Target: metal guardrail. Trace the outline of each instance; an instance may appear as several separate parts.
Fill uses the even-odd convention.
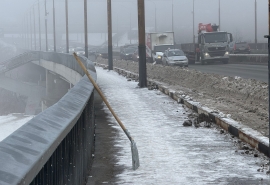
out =
[[[86,76],[83,76],[81,80],[63,97],[55,104],[29,121],[1,142],[0,143],[0,184],[5,185],[32,184],[30,185],[43,184],[51,184],[49,185],[66,184],[70,185],[79,184],[83,184],[86,182],[87,174],[92,158],[94,138],[94,99],[93,86]],[[38,52],[41,59],[47,60],[62,64],[78,72],[83,75],[84,74],[72,55],[46,52]],[[92,77],[96,80],[96,73],[93,63],[89,61],[85,58],[81,57],[84,64],[88,69]],[[13,67],[22,62],[18,58],[11,62]],[[28,56],[26,52],[20,57]],[[34,56],[30,61],[36,59]]]

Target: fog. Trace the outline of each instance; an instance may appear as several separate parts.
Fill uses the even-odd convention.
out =
[[[162,31],[175,31],[175,43],[181,43],[192,42],[193,18],[192,8],[193,4],[193,0],[145,0],[145,12],[146,26],[148,30],[155,31],[155,26],[157,32]],[[221,30],[230,32],[238,40],[252,42],[255,40],[255,0],[220,0],[221,8],[220,24]],[[5,34],[25,34],[29,28],[30,12],[32,17],[32,31],[33,29],[33,13],[35,10],[35,29],[38,34],[38,9],[37,0],[1,0],[0,23],[0,28],[4,29]],[[137,29],[137,0],[112,0],[112,11],[113,33],[120,33],[127,32],[131,29]],[[107,0],[88,0],[88,31],[94,33],[104,33],[104,36],[100,36],[100,39],[106,40],[107,26]],[[196,35],[198,23],[214,23],[219,24],[219,18],[218,14],[219,4],[219,0],[194,0],[194,15],[195,23],[194,29]],[[83,0],[68,0],[69,6],[69,28],[70,34],[74,33],[83,40],[84,23]],[[258,42],[265,42],[268,41],[262,37],[268,33],[268,0],[257,0],[257,33]],[[65,34],[65,0],[55,0],[56,24],[56,30],[57,36],[61,41],[61,35]],[[48,33],[52,35],[53,21],[52,0],[47,0],[48,24]],[[41,32],[45,33],[45,21],[44,0],[40,0]],[[172,26],[172,16],[174,21]],[[172,6],[173,8],[173,17],[172,14]]]

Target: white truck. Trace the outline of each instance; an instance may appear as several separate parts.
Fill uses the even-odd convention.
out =
[[[162,62],[162,58],[165,50],[170,49],[168,48],[173,49],[174,47],[174,32],[163,32],[161,33],[146,33],[146,57],[149,62],[163,63]]]

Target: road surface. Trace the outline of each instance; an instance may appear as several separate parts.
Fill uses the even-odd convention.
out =
[[[203,65],[198,64],[194,65],[189,65],[189,68],[198,70],[199,71],[206,73],[211,73],[223,75],[228,76],[238,76],[247,79],[254,79],[265,82],[268,82],[268,67],[264,65],[251,65],[231,64],[215,64]]]

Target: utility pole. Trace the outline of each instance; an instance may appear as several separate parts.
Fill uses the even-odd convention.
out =
[[[41,52],[41,30],[40,17],[40,4],[39,0],[38,1],[38,7],[39,21],[39,49]]]
[[[194,13],[195,15],[194,10],[194,0],[193,1],[193,13],[192,11],[193,15],[193,44],[195,47],[195,39],[194,26],[194,15],[195,17]]]
[[[255,46],[257,50],[257,0],[255,0]]]
[[[268,0],[268,35],[263,36],[266,38],[268,38],[268,84],[270,83],[270,0]],[[270,86],[268,85],[268,99],[270,99]],[[270,115],[270,101],[267,103],[269,103],[268,114],[268,118]],[[269,134],[270,132],[270,120],[268,121],[269,127]],[[268,153],[270,154],[270,146],[269,149]],[[269,144],[270,142],[270,136],[269,138]],[[270,158],[269,161],[270,163]],[[270,172],[270,169],[268,169],[269,170]]]
[[[221,30],[221,26],[220,17],[220,0],[219,1],[219,30]]]
[[[25,48],[29,49],[30,48],[29,35],[29,31],[28,22],[27,13],[26,15],[26,37],[27,47]]]
[[[55,25],[55,7],[54,0],[53,1],[53,30],[54,44],[54,52],[56,52],[56,38]]]
[[[32,41],[33,43],[32,36],[32,28],[31,19],[32,21],[31,16],[31,11],[29,12],[30,16],[30,39],[31,37],[30,42],[30,48],[32,51]]]
[[[157,32],[157,24],[156,11],[156,4],[154,2],[155,6],[155,32]]]
[[[131,11],[130,13],[130,32],[129,30],[130,43],[131,45]]]
[[[87,21],[87,0],[84,0],[84,22],[85,36],[85,57],[88,58],[88,36]]]
[[[33,5],[33,14],[34,28],[34,37],[35,49],[36,51],[36,31],[35,18],[35,9]]]
[[[109,70],[113,70],[113,62],[112,57],[113,59],[112,52],[112,27],[111,12],[111,0],[107,0],[107,17],[108,21],[107,19],[108,23],[108,66]]]
[[[146,65],[146,55],[145,36],[145,4],[144,0],[137,0],[138,4],[138,28],[139,44],[138,48],[139,58],[139,85],[141,88],[146,87],[147,87],[147,77],[146,72],[147,74]]]
[[[118,13],[117,16],[117,46],[118,48],[119,36],[119,32],[118,25],[119,27],[118,22]]]
[[[174,16],[173,18],[174,14],[173,3],[173,0],[172,1],[172,32],[174,32]]]
[[[46,0],[45,1],[45,33],[46,47],[46,51],[48,51],[48,43],[47,30],[47,14],[48,16],[46,5]]]
[[[65,10],[66,16],[66,53],[69,53],[69,38],[68,23],[68,0],[65,0],[65,6],[66,12]]]

